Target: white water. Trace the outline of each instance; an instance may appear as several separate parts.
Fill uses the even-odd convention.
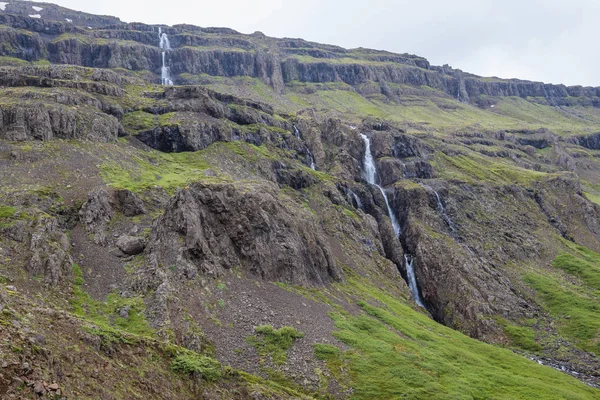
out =
[[[351,197],[354,199],[354,200],[356,204],[359,209],[363,209],[363,205],[359,197],[350,189],[349,188],[347,194],[351,202],[350,196]]]
[[[371,153],[370,140],[366,135],[362,134],[361,135],[366,145],[364,163],[365,177],[368,183],[373,185],[377,187],[382,194],[387,207],[388,215],[391,221],[395,234],[398,238],[401,232],[400,226],[390,206],[389,201],[387,195],[385,191],[381,186],[376,183],[376,168],[373,157]]]
[[[448,215],[447,214],[445,208],[437,191],[436,191],[432,188],[431,187],[426,185],[422,185],[425,189],[430,191],[433,192],[436,198],[437,203],[437,207],[442,216],[442,217],[444,221],[453,232],[454,230],[454,226],[452,221]]]
[[[170,75],[170,68],[166,64],[166,52],[171,49],[169,40],[167,34],[162,32],[162,28],[159,26],[159,47],[163,50],[161,54],[162,58],[161,77],[161,81],[162,85],[168,86],[172,86],[173,82]]]
[[[315,162],[314,157],[310,149],[305,145],[306,150],[308,154],[310,163],[310,167],[312,170],[316,170],[316,166]],[[302,140],[301,138],[301,134],[298,128],[294,125],[293,126],[295,136],[298,140]]]
[[[367,182],[376,186],[382,194],[386,204],[389,217],[393,227],[396,237],[400,236],[401,231],[400,226],[390,206],[387,195],[384,189],[376,183],[376,166],[371,151],[370,140],[366,135],[362,134],[361,135],[365,143],[364,171]],[[406,269],[409,287],[414,300],[420,307],[425,308],[424,304],[419,293],[413,264],[414,260],[412,256],[405,254]]]
[[[416,278],[414,271],[413,262],[414,264],[414,258],[411,256],[406,254],[404,255],[405,261],[407,274],[409,286],[412,296],[414,300],[420,307],[425,308],[425,307],[418,290]]]

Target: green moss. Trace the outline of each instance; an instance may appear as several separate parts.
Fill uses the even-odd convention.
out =
[[[12,218],[16,213],[17,212],[17,208],[10,206],[0,206],[0,219],[5,219]]]
[[[184,354],[179,355],[171,362],[171,367],[174,371],[189,374],[199,374],[204,379],[208,381],[215,381],[221,378],[223,374],[223,370],[220,363],[216,360],[212,358],[195,354],[197,353],[188,352]]]
[[[122,298],[118,294],[112,293],[107,296],[106,301],[102,302],[93,299],[83,288],[85,282],[81,268],[78,264],[74,264],[73,269],[74,280],[73,283],[73,294],[70,300],[70,303],[75,314],[88,320],[111,332],[114,330],[127,332],[131,334],[152,337],[155,331],[150,327],[144,315],[145,311],[145,305],[142,299],[138,297]],[[120,313],[122,309],[127,309],[127,317],[122,317]]]
[[[298,332],[294,327],[285,326],[279,329],[275,329],[270,325],[263,325],[255,328],[256,335],[251,336],[247,338],[247,342],[254,347],[255,347],[259,355],[264,356],[270,355],[272,357],[274,364],[284,364],[287,359],[287,352],[296,340],[304,337],[304,333]]]
[[[152,152],[131,158],[132,162],[120,162],[114,161],[101,164],[101,175],[108,184],[114,187],[126,189],[137,192],[153,187],[161,187],[172,193],[178,188],[186,186],[189,182],[208,179],[202,172],[209,167],[199,152],[193,153],[182,153],[168,154],[156,152]]]
[[[29,63],[28,61],[17,58],[16,57],[0,56],[0,65],[5,66],[17,66],[28,65]],[[2,48],[1,46],[0,49]]]
[[[136,111],[124,115],[121,122],[126,131],[131,134],[134,134],[140,131],[150,130],[155,127],[155,115],[142,111]]]
[[[497,184],[519,184],[523,186],[529,186],[534,182],[550,175],[545,173],[526,169],[487,157],[475,154],[452,156],[448,156],[443,153],[437,153],[435,159],[435,165],[437,169],[444,178],[451,179],[456,179],[469,182],[483,182]]]

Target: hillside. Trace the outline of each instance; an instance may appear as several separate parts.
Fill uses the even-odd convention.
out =
[[[293,39],[241,34],[230,29],[124,23],[115,17],[90,15],[45,3],[13,1],[0,3],[0,398],[135,399],[396,399],[595,399],[600,391],[600,88],[574,87],[476,76],[447,66],[433,66],[423,57],[365,49],[348,49]]]

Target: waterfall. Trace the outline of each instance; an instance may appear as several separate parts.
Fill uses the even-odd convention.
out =
[[[438,211],[440,212],[444,221],[450,229],[450,230],[454,232],[454,225],[451,219],[450,218],[447,214],[445,208],[437,191],[434,190],[434,189],[429,186],[423,184],[422,186],[427,190],[433,192],[436,198]]]
[[[363,206],[362,202],[358,196],[351,190],[353,189],[348,189],[347,194],[348,199],[351,205],[353,199],[355,203],[357,208],[362,209],[364,209]]]
[[[160,27],[158,28],[159,36],[159,45],[162,50],[161,56],[162,58],[161,77],[161,81],[162,85],[167,86],[172,86],[173,82],[170,75],[170,68],[166,64],[166,52],[171,49],[169,40],[167,34],[162,32],[162,28]]]
[[[409,286],[412,296],[414,300],[420,307],[425,308],[425,307],[418,290],[416,278],[413,265],[414,261],[413,257],[405,253],[404,257],[406,266],[407,275]]]
[[[386,192],[381,186],[376,183],[376,166],[371,152],[370,139],[364,134],[360,134],[365,143],[364,171],[367,182],[377,187],[382,194],[387,208],[388,214],[394,230],[395,235],[399,237],[401,233],[400,225],[390,206]],[[420,307],[425,308],[418,290],[416,277],[413,266],[414,258],[405,253],[406,272],[407,272],[408,283],[413,299]]]
[[[308,154],[309,159],[310,167],[312,170],[316,170],[316,166],[313,154],[306,144],[305,143],[305,148]],[[294,132],[297,139],[301,141],[301,134],[298,128],[294,125],[293,126]]]
[[[400,226],[394,213],[392,212],[387,195],[385,191],[381,186],[376,183],[376,168],[375,163],[373,157],[371,153],[370,141],[366,135],[362,134],[361,135],[366,145],[364,163],[365,177],[368,183],[375,186],[379,189],[382,194],[387,207],[388,215],[393,226],[394,232],[397,237],[400,235],[401,231]]]

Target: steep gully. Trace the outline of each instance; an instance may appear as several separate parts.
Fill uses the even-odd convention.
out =
[[[388,215],[392,224],[395,235],[399,238],[401,234],[401,229],[398,221],[390,205],[386,192],[381,186],[376,183],[376,166],[371,151],[370,139],[364,134],[360,134],[365,143],[364,170],[366,179],[369,184],[373,185],[379,189],[383,197],[386,204]],[[407,278],[410,291],[414,300],[420,307],[425,308],[425,307],[418,288],[414,267],[414,257],[411,255],[405,252],[404,256]]]

